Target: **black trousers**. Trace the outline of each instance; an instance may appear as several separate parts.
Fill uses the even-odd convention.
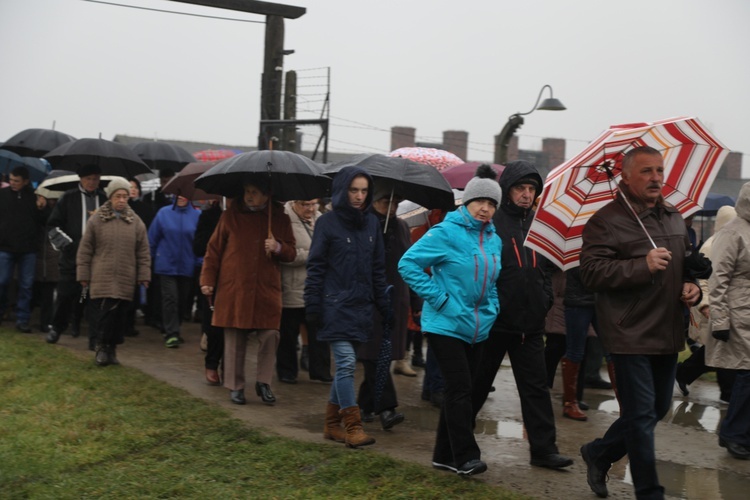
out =
[[[75,276],[61,276],[57,284],[57,296],[55,302],[55,309],[52,324],[55,330],[60,334],[64,333],[68,327],[72,317],[75,324],[79,325],[84,316],[85,306],[88,299],[81,300],[82,288],[80,284],[75,280]],[[90,339],[95,337],[94,331],[90,323],[89,334]]]
[[[389,366],[384,390],[377,405],[375,400],[376,394],[377,360],[358,360],[362,363],[364,370],[364,379],[361,384],[359,390],[357,400],[358,405],[363,412],[378,414],[385,410],[394,410],[398,405],[397,396]]]
[[[224,329],[220,327],[216,327],[211,324],[213,315],[213,312],[205,295],[201,294],[198,297],[198,306],[201,311],[201,316],[202,332],[206,334],[207,338],[207,348],[204,360],[206,369],[218,370],[223,357],[224,347]]]
[[[725,401],[731,400],[731,394],[736,374],[735,370],[708,367],[705,363],[705,346],[702,346],[692,353],[685,361],[678,365],[676,377],[678,381],[682,382],[688,385],[692,384],[695,380],[705,373],[712,371],[716,371],[718,384],[720,389],[720,398]]]
[[[278,377],[293,378],[297,377],[299,369],[297,353],[297,341],[301,326],[305,320],[305,308],[283,308],[280,326],[280,341],[277,349],[276,368]],[[331,364],[330,348],[328,342],[317,340],[317,330],[307,324],[308,351],[309,361],[309,375],[311,379],[323,379],[330,378]]]
[[[485,403],[499,368],[506,354],[509,355],[521,405],[523,422],[528,435],[532,457],[539,457],[558,452],[554,416],[548,387],[545,364],[543,335],[521,335],[492,332],[485,344],[472,397],[474,419]]]
[[[166,337],[180,336],[180,326],[189,306],[188,302],[192,292],[191,288],[193,281],[193,276],[178,276],[160,275],[162,315],[162,323],[165,331]]]
[[[426,333],[429,350],[434,354],[445,382],[444,401],[440,413],[433,456],[433,462],[458,467],[470,460],[482,458],[473,433],[473,418],[472,395],[485,342],[472,345],[457,338],[436,334]]]
[[[124,343],[125,323],[125,317],[130,301],[110,298],[98,298],[89,300],[89,319],[96,335],[97,342],[102,345],[115,345]]]

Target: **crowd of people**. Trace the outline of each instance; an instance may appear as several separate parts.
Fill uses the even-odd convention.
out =
[[[245,359],[250,338],[258,341],[254,390],[262,403],[274,406],[273,379],[295,385],[301,368],[308,370],[310,379],[329,384],[322,437],[355,448],[375,443],[362,424],[378,418],[385,431],[403,422],[392,374],[413,375],[413,367],[425,367],[423,397],[441,408],[431,463],[437,469],[468,477],[488,470],[474,435],[477,417],[486,402],[503,359],[509,357],[520,401],[531,466],[563,470],[575,462],[557,449],[554,409],[550,392],[558,362],[562,364],[563,417],[586,421],[582,389],[588,336],[600,339],[621,414],[602,437],[580,447],[590,488],[597,496],[608,497],[606,478],[611,465],[627,455],[637,498],[664,498],[656,471],[654,428],[670,407],[676,377],[682,392],[696,378],[685,374],[697,362],[722,372],[722,398],[728,398],[729,409],[720,431],[720,444],[735,458],[750,459],[750,338],[746,289],[750,279],[750,264],[745,250],[750,244],[750,186],[742,187],[734,219],[717,232],[711,253],[714,273],[698,273],[690,253],[697,253],[680,213],[662,198],[663,158],[657,150],[640,146],[623,156],[619,196],[593,216],[584,229],[580,268],[564,273],[524,244],[543,182],[533,163],[521,160],[507,163],[499,180],[490,166],[481,166],[463,192],[462,206],[434,218],[423,229],[411,230],[396,214],[396,207],[407,195],[398,184],[374,179],[361,167],[345,167],[334,177],[329,206],[316,199],[275,202],[269,179],[255,176],[243,185],[241,195],[224,203],[208,202],[199,211],[189,199],[157,193],[143,198],[137,180],[116,178],[100,189],[101,170],[92,165],[79,169],[80,183],[57,199],[35,195],[23,166],[11,171],[9,186],[0,190],[0,312],[5,313],[10,280],[17,271],[16,329],[31,333],[31,304],[40,304],[40,328],[53,345],[68,328],[78,337],[84,317],[96,365],[118,365],[116,346],[136,334],[134,317],[140,309],[147,324],[160,328],[167,348],[180,347],[180,322],[191,317],[196,303],[205,339],[205,378],[210,385],[224,385],[233,404],[246,404]],[[695,305],[706,322],[699,361],[679,365],[690,307]],[[398,364],[394,371],[380,365],[385,346]],[[364,374],[358,389],[354,381],[358,362]],[[415,345],[409,368],[409,345]],[[421,338],[428,344],[423,357]]]

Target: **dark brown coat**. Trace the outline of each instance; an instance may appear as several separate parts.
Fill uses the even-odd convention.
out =
[[[683,283],[688,280],[684,271],[685,255],[690,246],[685,224],[681,215],[673,206],[660,202],[652,209],[639,205],[637,200],[630,198],[640,219],[656,245],[671,250],[672,258],[667,269],[653,275],[649,272],[645,257],[653,247],[623,200],[619,197],[599,210],[584,227],[580,269],[583,283],[588,289],[596,292],[596,309],[600,335],[605,351],[615,354],[671,354],[681,352],[684,348],[683,304],[680,300]],[[627,186],[621,183],[621,187],[627,192]]]
[[[296,256],[295,241],[290,221],[281,204],[273,203],[271,224],[273,236],[281,245],[280,253],[267,256],[264,250],[264,242],[268,236],[268,208],[256,212],[248,211],[240,199],[231,205],[221,216],[218,224],[208,244],[200,278],[200,285],[215,287],[213,325],[219,327],[245,329],[279,329],[282,309],[280,262],[292,262]]]

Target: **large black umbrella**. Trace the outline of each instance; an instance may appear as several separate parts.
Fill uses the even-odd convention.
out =
[[[374,408],[379,408],[383,392],[388,379],[392,357],[391,325],[393,312],[392,301],[394,289],[393,285],[389,285],[386,290],[386,294],[388,301],[388,310],[386,315],[383,319],[381,344],[376,366],[375,388],[374,395]]]
[[[445,178],[433,167],[400,157],[392,157],[380,154],[361,154],[333,164],[326,168],[325,172],[329,175],[334,175],[343,168],[350,166],[358,166],[366,171],[376,180],[383,180],[389,182],[401,197],[416,203],[428,209],[440,208],[446,210],[451,210],[455,208],[454,195],[451,187]]]
[[[262,179],[270,181],[272,196],[279,201],[298,200],[308,200],[323,197],[329,194],[331,179],[322,174],[323,166],[304,156],[292,152],[275,150],[264,150],[243,153],[222,161],[195,180],[195,186],[206,192],[225,196],[229,198],[240,196],[244,191],[244,184],[255,179]]]
[[[52,165],[54,169],[62,169],[77,172],[81,167],[89,165],[97,165],[101,170],[103,174],[120,176],[126,178],[130,178],[140,174],[152,172],[133,150],[122,144],[102,139],[85,138],[76,140],[62,145],[44,156]]]
[[[55,130],[47,129],[34,128],[21,131],[10,138],[0,148],[15,152],[22,156],[26,156],[39,158],[58,147],[66,143],[74,141],[75,138],[67,134]]]
[[[132,150],[136,152],[140,159],[152,169],[159,170],[170,168],[176,172],[181,170],[184,166],[190,163],[196,162],[196,158],[183,148],[166,142],[156,141],[149,141],[135,144],[129,146]]]

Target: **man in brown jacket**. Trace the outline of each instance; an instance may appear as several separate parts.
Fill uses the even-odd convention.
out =
[[[581,256],[581,278],[586,287],[596,292],[596,310],[601,338],[605,350],[612,354],[621,406],[621,415],[602,437],[582,446],[580,451],[587,466],[587,482],[599,497],[607,497],[606,476],[611,464],[628,455],[636,497],[640,499],[664,499],[664,489],[659,483],[655,463],[654,427],[670,408],[678,353],[684,349],[683,308],[698,301],[701,289],[685,273],[685,258],[690,244],[681,214],[663,199],[661,192],[664,178],[663,159],[659,151],[649,147],[637,147],[623,157],[620,187],[627,200],[620,195],[594,215],[584,228]],[[648,233],[636,222],[636,213]]]

